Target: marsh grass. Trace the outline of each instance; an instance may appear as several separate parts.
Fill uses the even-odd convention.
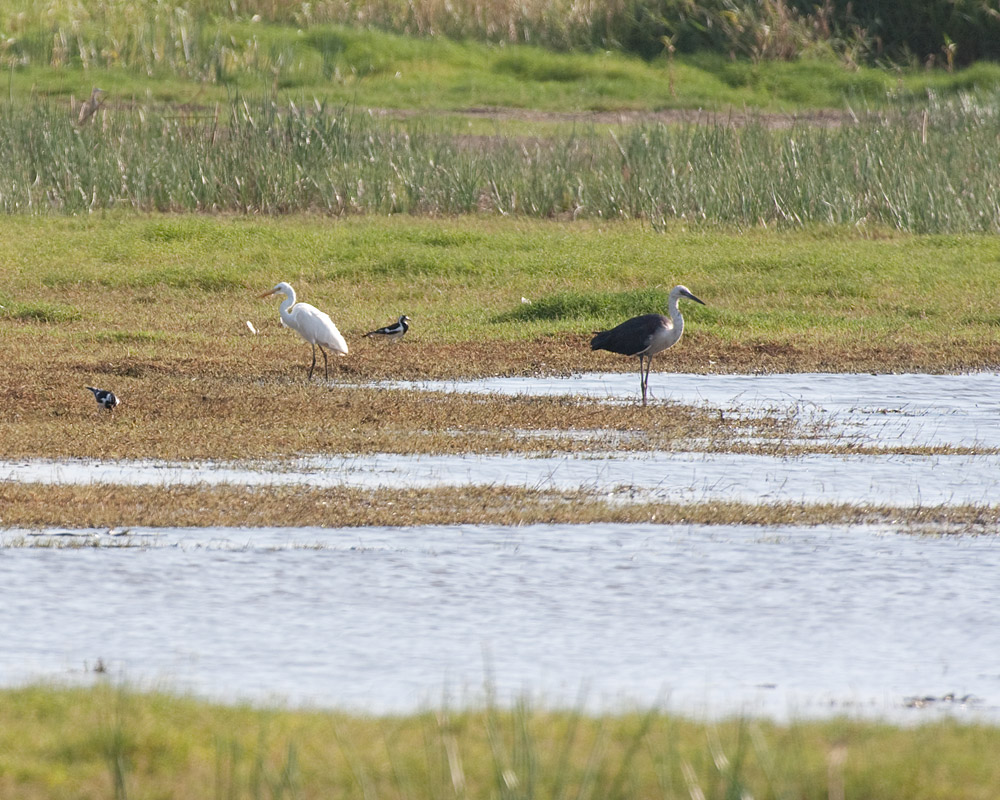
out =
[[[80,129],[64,110],[43,104],[13,104],[0,118],[0,152],[8,166],[0,180],[0,208],[8,213],[81,214],[119,208],[145,212],[220,211],[276,215],[302,211],[342,217],[349,214],[476,215],[642,221],[661,229],[672,223],[797,228],[818,224],[922,233],[1000,232],[1000,168],[994,158],[1000,109],[995,99],[934,100],[925,117],[895,113],[862,115],[856,123],[830,128],[804,123],[776,131],[760,120],[736,127],[721,119],[709,124],[632,124],[616,133],[594,126],[579,126],[540,138],[470,136],[454,121],[394,120],[343,107],[282,105],[267,99],[235,99],[206,116],[124,106],[102,112],[98,124]],[[223,273],[202,278],[227,284],[233,276]]]
[[[610,494],[583,489],[562,491],[490,486],[366,490],[349,488],[194,486],[141,487],[117,485],[70,486],[0,483],[0,524],[7,528],[126,529],[130,527],[245,526],[249,528],[287,525],[332,527],[429,525],[434,524],[536,524],[640,523],[777,526],[835,524],[891,526],[905,532],[935,534],[964,533],[996,533],[1000,528],[1000,505],[898,507],[874,505],[781,503],[753,504],[734,502],[673,503],[651,502],[632,496],[627,488]],[[107,538],[33,536],[7,539],[5,547],[95,548],[147,547],[142,537],[134,540],[126,535]]]
[[[1000,779],[993,753],[1000,744],[997,728],[945,720],[908,728],[846,719],[780,724],[739,718],[714,722],[697,722],[657,710],[594,715],[577,710],[550,710],[524,699],[505,708],[489,700],[478,707],[454,711],[446,701],[439,709],[394,716],[356,716],[330,711],[218,706],[190,698],[132,691],[106,682],[85,690],[37,686],[2,691],[0,730],[4,768],[0,788],[23,800],[58,797],[89,798],[121,797],[116,769],[106,761],[107,719],[116,714],[121,737],[114,754],[131,764],[123,783],[132,797],[233,798],[405,797],[416,798],[641,798],[828,797],[841,786],[847,796],[931,800],[984,797]]]
[[[80,318],[79,312],[71,306],[43,301],[31,302],[19,302],[13,301],[8,298],[0,297],[0,318],[10,320],[29,322],[38,322],[50,324],[72,321]]]

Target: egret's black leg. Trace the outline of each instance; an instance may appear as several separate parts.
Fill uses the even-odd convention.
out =
[[[312,343],[312,363],[308,374],[308,378],[310,381],[315,367],[316,361],[315,351],[316,349],[316,345]]]
[[[328,368],[327,352],[322,348],[322,345],[319,345],[319,349],[323,355],[324,359],[325,378],[328,382],[329,379]]]

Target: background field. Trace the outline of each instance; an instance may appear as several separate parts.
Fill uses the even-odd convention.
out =
[[[980,59],[996,57],[999,23],[986,0],[880,4],[877,18],[838,2],[821,6],[777,0],[739,4],[716,0],[687,4],[661,0],[536,3],[420,2],[225,3],[215,0],[181,4],[159,2],[16,0],[0,9],[0,57],[9,101],[44,96],[82,101],[96,85],[108,90],[108,108],[155,102],[178,104],[189,110],[229,101],[235,92],[269,95],[282,104],[292,99],[302,107],[316,99],[339,106],[437,110],[497,107],[570,111],[691,109],[795,111],[908,103],[970,91],[994,93],[1000,84],[1000,67]]]

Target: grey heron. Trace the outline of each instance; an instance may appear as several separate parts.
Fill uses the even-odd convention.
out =
[[[670,291],[668,301],[668,316],[653,313],[634,317],[609,330],[597,333],[591,341],[591,350],[606,350],[628,356],[638,356],[643,406],[647,401],[648,379],[652,356],[671,347],[679,341],[683,333],[684,321],[678,307],[679,298],[684,297],[704,305],[703,301],[694,295],[684,285],[677,285]]]

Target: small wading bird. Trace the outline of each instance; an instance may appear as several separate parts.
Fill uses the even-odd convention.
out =
[[[120,402],[114,393],[110,391],[88,386],[86,388],[90,390],[94,395],[95,399],[99,405],[111,412]]]
[[[316,364],[315,347],[319,346],[324,358],[325,376],[329,378],[327,354],[324,346],[341,355],[348,355],[348,347],[346,341],[328,315],[308,303],[296,303],[296,295],[294,290],[287,282],[280,282],[271,290],[260,295],[261,299],[276,294],[284,294],[286,299],[280,304],[279,312],[282,323],[297,332],[304,340],[312,345],[312,362],[308,376],[310,381]]]
[[[83,125],[93,116],[103,103],[104,90],[95,87],[89,99],[82,104],[80,110],[78,118],[78,125]]]
[[[391,340],[400,340],[408,330],[410,319],[407,315],[401,315],[396,323],[382,327],[364,334],[364,337],[368,337],[375,336]]]
[[[684,297],[704,305],[703,301],[696,297],[685,286],[677,285],[670,291],[668,302],[669,317],[658,314],[647,314],[632,318],[609,330],[597,333],[591,341],[591,350],[606,350],[628,356],[638,356],[643,406],[647,401],[648,377],[652,356],[671,347],[679,341],[683,333],[684,321],[678,307],[679,298]],[[646,362],[644,373],[643,368],[644,358]]]

